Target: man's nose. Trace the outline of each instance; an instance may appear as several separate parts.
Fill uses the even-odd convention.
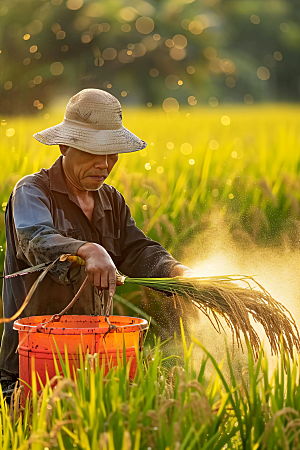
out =
[[[94,164],[95,168],[108,169],[108,159],[107,155],[102,155],[98,157]]]

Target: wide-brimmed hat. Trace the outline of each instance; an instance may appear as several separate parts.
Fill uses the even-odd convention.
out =
[[[34,134],[34,138],[40,142],[47,145],[54,145],[63,144],[93,154],[108,154],[134,152],[145,148],[147,144],[123,126],[121,105],[117,98],[105,91],[98,89],[84,89],[72,97],[69,101],[66,108],[64,119],[60,124],[51,127]]]

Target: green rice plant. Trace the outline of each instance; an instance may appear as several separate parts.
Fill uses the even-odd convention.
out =
[[[166,449],[175,450],[199,449],[278,450],[299,448],[300,380],[298,356],[292,359],[282,349],[277,368],[270,375],[267,356],[261,347],[256,361],[248,342],[248,363],[238,378],[234,375],[233,362],[228,351],[226,361],[217,362],[193,335],[191,346],[187,345],[185,335],[181,324],[184,359],[172,367],[167,367],[163,352],[163,345],[157,340],[154,349],[146,348],[142,358],[137,350],[138,365],[134,381],[129,378],[130,361],[126,360],[120,351],[117,367],[112,367],[106,372],[99,356],[79,353],[79,369],[71,371],[67,350],[64,357],[58,352],[59,361],[56,365],[57,375],[52,381],[48,378],[40,393],[33,380],[31,399],[27,398],[25,409],[18,407],[18,390],[15,391],[14,409],[9,408],[0,390],[0,426],[2,434],[0,449],[26,449],[42,450],[46,448],[71,450],[75,447],[79,449],[126,450]],[[202,361],[196,366],[192,356],[195,346],[201,348],[203,353]],[[229,378],[226,374],[224,364],[229,368]]]

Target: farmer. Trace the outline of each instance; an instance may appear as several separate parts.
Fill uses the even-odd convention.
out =
[[[66,307],[80,287],[87,274],[89,282],[69,313],[81,315],[103,315],[109,295],[113,295],[116,288],[116,268],[126,275],[133,277],[170,277],[187,274],[189,269],[178,262],[158,243],[149,238],[136,226],[123,197],[114,187],[104,183],[118,159],[118,154],[139,151],[148,145],[123,126],[121,105],[113,95],[99,89],[85,89],[73,96],[68,103],[63,122],[33,135],[40,142],[47,145],[59,145],[61,155],[50,168],[25,177],[17,183],[8,201],[5,217],[7,242],[4,275],[13,273],[41,263],[53,261],[63,254],[76,254],[85,260],[85,267],[66,261],[57,263],[41,283],[21,316],[54,315]],[[2,388],[9,394],[18,376],[18,332],[13,330],[13,322],[5,324],[1,347],[0,364]],[[18,311],[39,273],[35,272],[22,276],[5,279],[3,290],[4,317],[10,317]],[[103,288],[102,301],[99,292]]]

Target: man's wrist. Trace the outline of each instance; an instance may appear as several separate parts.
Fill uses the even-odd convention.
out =
[[[189,268],[183,265],[179,264],[174,267],[173,268],[170,275],[171,278],[178,276],[183,276],[185,272],[190,270]]]
[[[83,245],[78,249],[76,254],[80,257],[85,260],[88,254],[93,248],[95,245],[94,243],[90,243],[88,242]]]

